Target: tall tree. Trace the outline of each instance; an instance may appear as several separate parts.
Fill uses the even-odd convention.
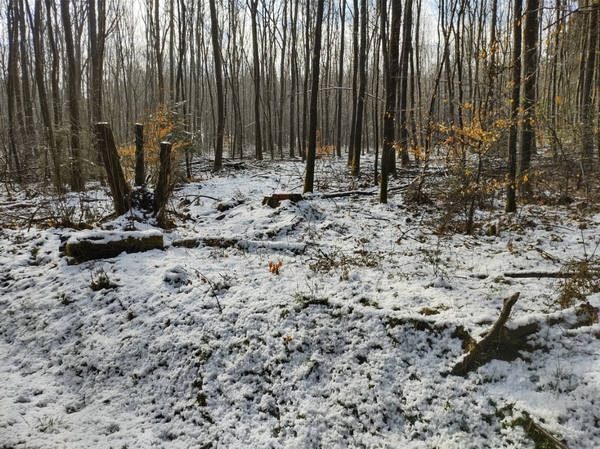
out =
[[[258,30],[258,0],[248,0],[250,4],[251,12],[252,43],[253,59],[253,65],[254,89],[255,93],[254,98],[255,139],[255,156],[257,160],[262,160],[263,158],[262,136],[261,117],[261,71],[259,55]]]
[[[340,19],[341,23],[340,42],[339,59],[338,82],[338,89],[336,95],[336,118],[337,122],[336,131],[337,132],[336,139],[336,153],[337,157],[341,157],[342,137],[342,102],[343,92],[342,92],[344,77],[344,61],[345,39],[345,27],[346,5],[346,0],[343,0],[340,9]]]
[[[314,45],[312,59],[312,65],[313,69],[312,78],[311,93],[309,115],[310,113],[309,134],[309,138],[307,150],[306,172],[303,193],[313,192],[314,188],[314,169],[316,156],[318,113],[317,109],[320,71],[321,41],[324,4],[324,0],[318,0],[317,5],[317,11],[315,19]]]
[[[514,0],[513,15],[513,40],[511,93],[510,104],[511,118],[509,131],[508,152],[508,178],[505,212],[511,213],[516,211],[516,197],[517,185],[516,181],[517,169],[517,149],[518,121],[520,102],[521,74],[522,28],[522,0]]]
[[[29,7],[27,3],[28,14],[33,37],[34,59],[34,69],[35,79],[38,90],[39,99],[42,118],[46,132],[47,142],[52,161],[55,183],[58,193],[63,193],[63,187],[62,176],[60,166],[60,159],[56,145],[54,130],[54,125],[51,114],[50,102],[47,93],[44,75],[43,28],[42,13],[42,0],[35,0],[33,17],[32,19]]]
[[[407,110],[408,98],[409,94],[408,89],[408,80],[409,58],[411,49],[412,33],[413,0],[407,0],[404,9],[403,38],[401,51],[400,72],[400,87],[399,110],[400,114],[399,127],[400,127],[399,138],[400,153],[401,163],[403,167],[408,165],[410,161],[409,156],[409,127]]]
[[[361,0],[360,9],[360,41],[359,64],[359,87],[356,108],[356,118],[353,137],[354,141],[352,156],[352,174],[357,177],[360,173],[360,162],[362,149],[363,129],[363,122],[366,87],[366,75],[367,41],[366,37],[367,33],[367,4],[366,0]]]
[[[593,81],[596,63],[599,33],[600,9],[600,2],[596,1],[591,3],[587,12],[587,25],[588,30],[587,35],[587,48],[584,47],[584,70],[583,85],[581,97],[582,135],[582,158],[587,166],[593,155],[594,137]]]
[[[8,103],[7,107],[8,111],[9,155],[8,159],[9,167],[13,173],[14,179],[18,182],[22,182],[21,163],[18,151],[17,136],[19,133],[19,126],[22,130],[24,123],[20,106],[22,102],[20,95],[20,77],[18,72],[19,58],[19,45],[18,22],[19,14],[16,2],[8,2],[7,12],[8,50],[8,65],[6,86],[7,90]]]
[[[104,59],[106,35],[106,5],[105,0],[88,0],[88,12],[90,60],[91,65],[90,76],[90,91],[91,113],[92,122],[96,123],[103,120],[102,106],[103,74]]]
[[[213,51],[217,97],[217,127],[215,147],[214,171],[222,169],[223,151],[223,146],[225,122],[225,104],[222,73],[221,51],[219,42],[218,19],[216,9],[215,0],[210,0],[211,32]]]
[[[395,138],[396,96],[397,89],[396,87],[399,70],[399,44],[401,13],[401,0],[391,0],[391,12],[392,16],[389,37],[389,46],[386,42],[386,26],[387,20],[386,13],[387,9],[386,0],[381,0],[380,12],[381,17],[382,48],[384,59],[385,105],[385,110],[383,116],[383,136],[381,166],[381,172],[380,195],[379,199],[381,203],[387,203],[388,199],[388,181],[391,165],[393,161]]]
[[[81,130],[79,100],[80,102],[80,72],[75,52],[75,44],[72,31],[72,26],[70,10],[70,1],[66,0],[61,2],[61,14],[62,18],[67,59],[68,89],[68,101],[69,107],[71,159],[70,174],[70,186],[73,191],[82,191],[84,187],[83,167],[81,153]]]
[[[538,65],[539,26],[540,4],[540,0],[527,0],[526,4],[523,34],[523,91],[522,104],[523,116],[521,134],[521,150],[520,173],[523,178],[522,189],[526,194],[530,189],[529,176],[532,155],[535,151],[536,147],[536,138],[535,134],[536,124],[536,106],[537,96],[536,89]]]

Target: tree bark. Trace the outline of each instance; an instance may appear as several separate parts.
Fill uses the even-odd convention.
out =
[[[258,161],[263,159],[262,137],[261,118],[261,114],[260,75],[260,66],[258,40],[258,25],[257,21],[258,5],[258,0],[250,0],[251,16],[253,59],[254,88],[255,92],[254,99],[255,138],[255,156]]]
[[[162,142],[160,148],[160,162],[158,178],[154,193],[154,202],[158,226],[165,227],[167,226],[166,208],[167,203],[172,192],[171,177],[171,158],[172,144],[169,142]]]
[[[317,114],[320,67],[321,41],[322,27],[324,4],[324,0],[318,0],[317,7],[317,14],[315,20],[314,46],[312,60],[312,68],[313,66],[311,93],[310,108],[310,118],[309,139],[307,151],[306,174],[303,193],[313,192],[314,188],[314,170],[316,154],[318,117]]]
[[[211,28],[211,34],[213,50],[215,76],[217,95],[217,125],[215,147],[215,156],[213,169],[217,171],[222,168],[223,156],[223,149],[225,122],[225,102],[222,75],[221,51],[219,41],[218,21],[216,9],[215,0],[210,0]]]
[[[514,0],[513,16],[513,45],[512,68],[510,111],[511,110],[508,146],[508,179],[505,209],[507,213],[515,212],[517,208],[516,203],[516,199],[517,185],[516,181],[517,169],[517,149],[518,121],[520,102],[521,72],[521,40],[522,0]]]
[[[397,80],[399,69],[399,42],[401,15],[401,0],[392,0],[392,5],[391,12],[392,14],[389,38],[389,45],[386,45],[387,38],[385,34],[385,29],[387,20],[386,15],[387,8],[386,0],[381,0],[381,18],[382,46],[384,58],[385,105],[383,120],[383,136],[382,149],[380,194],[379,199],[380,203],[387,203],[388,199],[388,180],[394,151],[395,135],[395,128]]]
[[[72,30],[71,16],[69,8],[71,3],[65,0],[61,2],[61,13],[63,24],[66,51],[67,55],[68,89],[68,97],[70,121],[71,145],[71,150],[70,183],[72,191],[83,191],[85,186],[83,174],[83,167],[80,144],[81,136],[80,112],[79,108],[80,92],[80,85],[79,68],[75,53],[75,45]]]
[[[352,156],[352,175],[357,177],[360,173],[360,164],[362,148],[363,130],[363,123],[365,96],[366,90],[366,45],[367,41],[366,37],[367,31],[367,11],[366,0],[361,0],[360,11],[360,42],[359,65],[359,88],[356,109],[356,119],[353,138],[354,142]]]
[[[143,186],[145,183],[145,162],[144,139],[144,132],[143,134],[144,126],[140,123],[135,124],[135,143],[136,147],[135,154],[135,186]]]
[[[64,192],[60,165],[60,161],[56,146],[54,131],[54,126],[51,115],[50,103],[47,95],[46,86],[43,69],[44,63],[42,26],[42,4],[41,0],[35,0],[33,19],[29,10],[29,6],[27,3],[27,8],[33,36],[34,60],[34,71],[40,103],[40,109],[46,133],[48,147],[50,151],[53,167],[55,185],[59,194]]]
[[[523,35],[523,97],[522,102],[523,116],[521,134],[521,151],[520,176],[522,179],[521,191],[528,195],[531,188],[529,180],[529,171],[531,164],[532,155],[536,149],[536,141],[535,130],[537,93],[536,88],[538,65],[539,25],[540,0],[526,0],[526,5]]]
[[[128,212],[130,208],[130,188],[125,179],[123,171],[120,163],[119,156],[115,143],[112,129],[108,123],[96,123],[96,134],[98,145],[101,152],[107,174],[107,178],[113,199],[113,203],[116,214],[120,216]]]

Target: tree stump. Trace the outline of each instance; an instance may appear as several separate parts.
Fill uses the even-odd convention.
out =
[[[168,142],[162,142],[160,149],[160,164],[157,182],[154,193],[154,202],[157,220],[159,226],[164,227],[166,226],[166,206],[171,193],[172,193],[171,176],[171,156],[172,144]]]

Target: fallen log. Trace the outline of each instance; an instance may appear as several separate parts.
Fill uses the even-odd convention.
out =
[[[225,249],[234,247],[245,250],[267,249],[274,251],[288,251],[294,254],[303,254],[306,249],[306,243],[277,242],[254,240],[246,240],[238,238],[226,238],[204,237],[193,238],[173,241],[171,245],[175,247],[195,248],[201,246],[213,247]]]
[[[562,279],[560,278],[566,279],[571,278],[577,275],[577,273],[565,272],[519,272],[509,273],[511,272],[502,274],[506,277],[515,278],[549,278]]]
[[[488,352],[492,344],[497,342],[503,331],[504,326],[509,318],[512,308],[520,296],[519,291],[510,297],[504,300],[503,307],[499,317],[490,330],[482,340],[473,344],[466,356],[451,369],[450,374],[455,375],[463,375],[492,358]],[[510,335],[510,330],[505,331]],[[533,333],[537,328],[531,330]]]
[[[133,253],[164,248],[163,234],[159,231],[155,230],[149,230],[145,231],[134,231],[130,232],[116,231],[84,231],[71,234],[67,240],[65,246],[65,252],[72,262],[77,263],[92,260],[115,257],[124,252],[129,253]]]

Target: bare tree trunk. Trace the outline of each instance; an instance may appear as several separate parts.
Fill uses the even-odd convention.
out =
[[[9,3],[7,14],[8,47],[8,69],[6,86],[7,90],[8,103],[7,107],[8,111],[9,156],[8,160],[9,166],[9,170],[13,171],[14,180],[19,183],[22,182],[21,168],[21,164],[18,152],[17,138],[18,130],[18,118],[20,114],[19,107],[20,102],[18,98],[20,89],[19,82],[18,65],[19,61],[18,12],[16,7],[16,3]]]
[[[44,63],[42,26],[42,5],[41,0],[35,0],[33,20],[27,3],[28,13],[33,35],[34,59],[34,70],[40,103],[40,109],[46,133],[48,147],[51,155],[53,167],[55,184],[57,188],[58,193],[63,193],[64,189],[63,187],[59,156],[56,148],[56,144],[50,106],[46,89],[43,69]]]
[[[254,85],[255,89],[254,104],[255,132],[255,156],[258,161],[263,159],[262,137],[261,120],[261,111],[260,104],[261,100],[260,89],[260,66],[258,40],[258,33],[257,29],[258,25],[257,21],[258,5],[258,0],[247,0],[250,2],[252,27],[252,38],[254,73]]]
[[[582,158],[585,166],[591,166],[590,161],[593,157],[594,137],[594,128],[593,83],[596,61],[596,56],[598,43],[599,27],[598,23],[600,19],[600,4],[597,2],[591,5],[591,9],[587,14],[589,17],[588,24],[588,31],[587,48],[583,56],[585,62],[581,109],[582,119]]]
[[[401,165],[405,168],[410,162],[408,151],[409,149],[409,126],[407,118],[408,88],[408,80],[409,58],[411,49],[412,33],[412,14],[413,0],[406,0],[404,11],[403,37],[400,66],[400,91],[399,108],[400,116],[399,125],[400,129],[399,138]]]
[[[337,134],[336,139],[336,153],[337,157],[341,157],[342,137],[342,100],[343,94],[342,90],[344,77],[344,66],[345,34],[345,24],[346,0],[343,0],[341,7],[341,17],[340,19],[341,23],[340,46],[338,80],[338,85],[336,111],[336,115],[337,125],[336,130]]]
[[[310,110],[310,120],[309,139],[307,151],[307,167],[303,193],[313,192],[314,188],[314,170],[316,154],[317,136],[317,127],[318,121],[317,114],[320,67],[321,39],[324,4],[324,0],[318,0],[317,7],[317,11],[315,20],[314,45],[312,60],[312,68],[313,66],[311,93]]]
[[[63,1],[61,4],[61,12],[63,23],[65,42],[67,57],[68,89],[71,141],[71,166],[70,181],[71,189],[75,191],[83,191],[85,186],[83,175],[83,169],[80,144],[81,134],[81,130],[79,104],[79,68],[76,59],[74,41],[71,26],[72,28],[71,17],[69,7],[70,1]]]
[[[298,99],[298,75],[297,40],[297,21],[299,4],[299,0],[294,1],[291,25],[290,62],[291,81],[290,94],[290,120],[289,124],[290,142],[289,154],[291,159],[295,157],[295,153],[297,133],[298,126],[297,121],[296,111]]]
[[[360,42],[359,65],[359,87],[356,110],[356,119],[354,131],[354,141],[352,163],[352,175],[357,177],[360,173],[360,161],[362,149],[363,127],[364,108],[366,88],[366,55],[367,13],[366,0],[361,0],[360,13]]]
[[[389,47],[386,43],[387,39],[385,31],[387,19],[386,14],[387,9],[386,0],[381,0],[380,12],[381,16],[382,49],[384,57],[385,106],[385,110],[383,116],[383,136],[381,166],[381,173],[380,194],[379,199],[380,203],[388,203],[388,180],[394,151],[395,135],[395,128],[397,81],[399,70],[399,45],[401,14],[401,0],[392,0],[392,5],[391,12],[392,14],[389,38]]]
[[[521,153],[520,174],[523,179],[521,190],[525,193],[530,192],[529,172],[532,155],[535,151],[536,147],[535,127],[536,113],[535,107],[537,94],[536,89],[538,62],[538,53],[537,49],[539,42],[538,34],[539,26],[540,0],[527,0],[526,5],[523,35],[523,74],[524,78],[522,110],[523,108],[523,116],[521,134]]]
[[[98,123],[96,126],[96,136],[98,141],[98,145],[102,154],[104,164],[107,174],[107,178],[113,199],[114,208],[117,215],[120,216],[128,212],[130,208],[130,188],[125,179],[119,158],[114,139],[113,133],[108,123]]]
[[[353,3],[354,10],[353,25],[353,66],[352,89],[352,115],[350,127],[350,135],[348,153],[348,163],[351,167],[354,156],[355,135],[356,123],[356,116],[358,97],[357,87],[358,83],[359,51],[359,29],[360,25],[359,18],[359,5],[358,0],[354,0]]]
[[[507,194],[505,210],[508,214],[516,211],[516,197],[517,185],[516,181],[517,167],[517,149],[518,121],[520,102],[521,72],[521,42],[522,36],[521,32],[522,12],[522,0],[514,0],[513,16],[513,45],[511,91],[512,89],[510,106],[511,112],[511,119],[509,132],[508,151],[508,166],[509,176],[507,188]]]
[[[210,0],[211,30],[216,85],[217,95],[217,127],[215,147],[215,157],[213,169],[216,171],[221,169],[223,164],[223,146],[225,122],[225,104],[222,76],[222,72],[221,51],[219,41],[218,20],[215,3],[215,0]]]

